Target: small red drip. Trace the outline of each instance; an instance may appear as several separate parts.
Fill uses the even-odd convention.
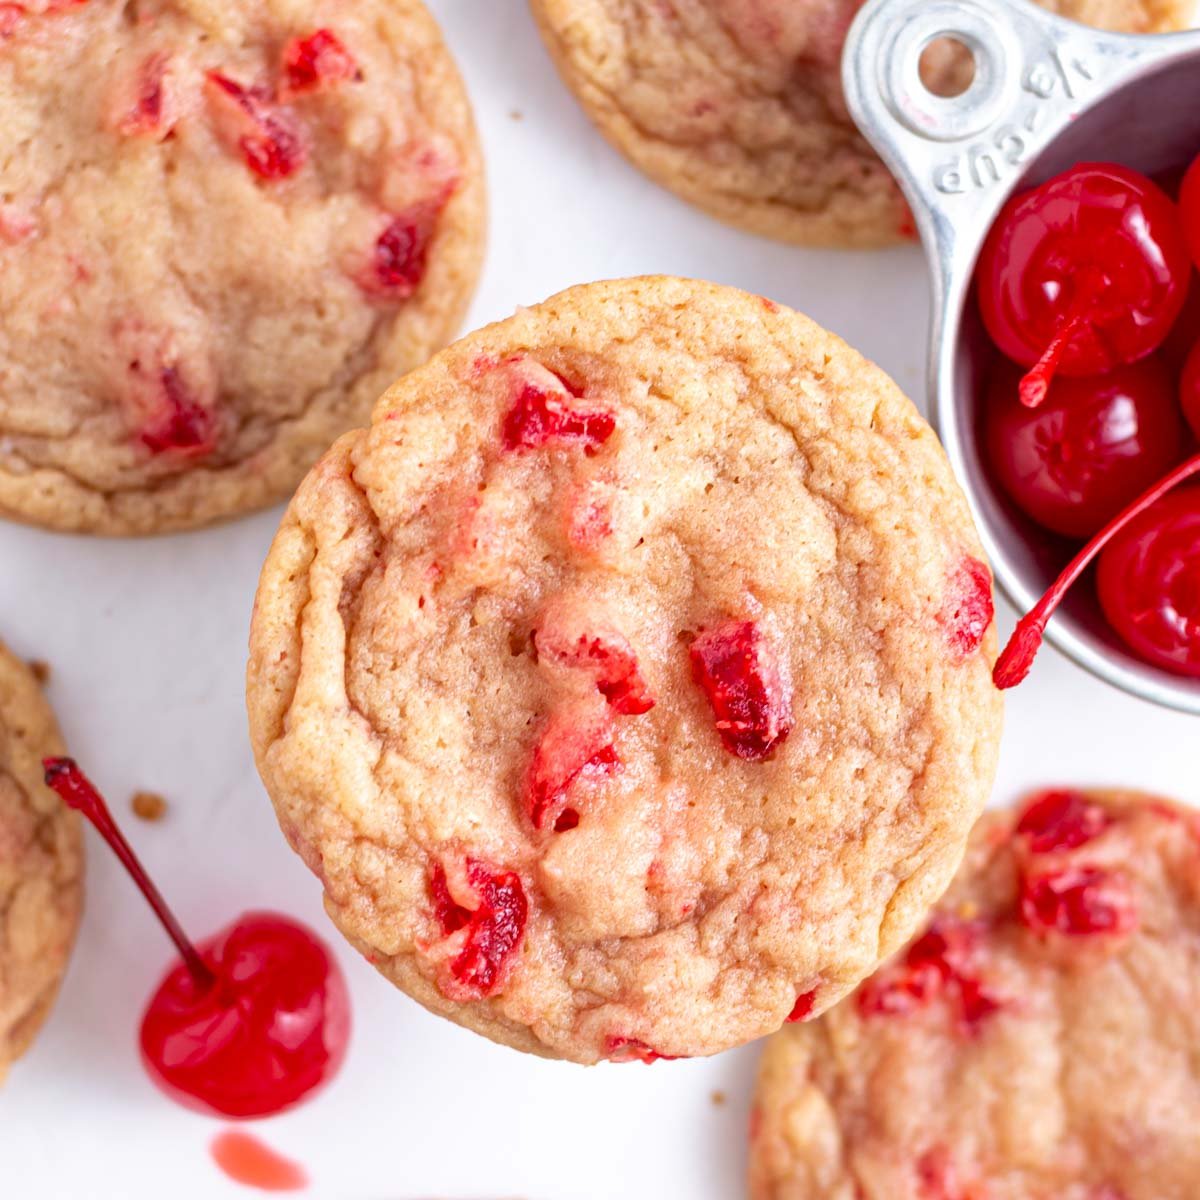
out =
[[[299,1164],[287,1159],[253,1136],[239,1130],[225,1130],[214,1137],[210,1145],[210,1152],[216,1165],[234,1182],[263,1191],[282,1192],[303,1190],[310,1183],[307,1174]]]
[[[1200,472],[1200,453],[1187,460],[1165,476],[1113,519],[1072,559],[1034,607],[1019,620],[1015,631],[996,662],[992,678],[999,689],[1013,688],[1024,680],[1042,643],[1046,625],[1071,587],[1101,551],[1132,521],[1180,483]]]
[[[92,823],[128,871],[179,950],[183,960],[167,973],[146,1008],[139,1036],[143,1061],[153,1080],[177,1102],[200,1111],[241,1118],[271,1115],[297,1104],[334,1076],[344,1057],[350,1030],[349,996],[342,975],[325,945],[306,929],[285,916],[249,913],[198,947],[189,940],[117,826],[103,798],[71,758],[45,759],[45,782]]]

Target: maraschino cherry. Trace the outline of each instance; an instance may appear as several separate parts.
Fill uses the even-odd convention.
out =
[[[1120,637],[1143,660],[1177,674],[1200,678],[1200,486],[1194,485],[1163,497],[1133,520],[1117,534],[1099,558],[1096,588],[1107,620]]]
[[[1200,440],[1200,341],[1199,339],[1184,364],[1180,379],[1180,401],[1184,415],[1195,437]]]
[[[45,782],[95,826],[134,880],[180,952],[182,960],[167,973],[151,999],[143,1017],[140,1037],[143,1060],[154,1081],[172,1098],[195,1110],[236,1118],[265,1117],[296,1105],[333,1077],[344,1058],[350,1030],[349,996],[342,974],[326,947],[309,931],[283,915],[250,912],[197,947],[187,937],[115,823],[105,801],[72,759],[45,759]]]
[[[1189,168],[1185,175],[1180,189],[1179,204],[1186,239],[1194,262],[1200,268],[1200,155],[1198,155]]]
[[[1200,677],[1200,487],[1190,487],[1170,495],[1179,484],[1200,473],[1199,453],[1175,468],[1110,522],[1073,558],[1035,606],[1020,621],[994,666],[994,681],[1001,690],[1018,685],[1027,676],[1041,643],[1047,623],[1071,587],[1097,556],[1102,555],[1099,570],[1102,607],[1111,626],[1141,658],[1176,673]]]
[[[1173,379],[1156,356],[1091,379],[1057,378],[1045,402],[1034,410],[1019,403],[1014,373],[1002,370],[996,374],[986,410],[986,440],[989,456],[1000,484],[1022,511],[1043,527],[1069,537],[1089,537],[1183,457],[1186,433],[1179,418]]]
[[[1020,387],[1021,401],[1034,407],[1043,401],[1055,374],[1079,376],[1099,374],[1146,357],[1164,341],[1185,301],[1191,266],[1178,209],[1158,186],[1141,174],[1114,164],[1081,164],[1010,200],[996,220],[981,252],[978,281],[980,310],[991,338],[1006,356],[1030,369]]]

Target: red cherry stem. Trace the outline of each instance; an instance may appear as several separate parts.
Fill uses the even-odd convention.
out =
[[[1035,408],[1043,403],[1069,343],[1079,329],[1088,322],[1090,311],[1103,289],[1103,279],[1094,271],[1086,271],[1081,278],[1074,298],[1053,337],[1040,358],[1021,380],[1019,386],[1019,398],[1026,407]]]
[[[1015,630],[996,662],[993,674],[994,685],[1003,690],[1016,686],[1025,679],[1041,646],[1046,625],[1072,585],[1116,534],[1178,484],[1200,472],[1200,453],[1190,458],[1166,475],[1127,507],[1094,536],[1070,562],[1033,608],[1019,620]]]
[[[203,990],[215,985],[216,979],[184,931],[115,822],[104,799],[73,759],[64,757],[43,759],[45,784],[56,792],[69,807],[78,811],[93,825],[124,866],[162,924],[179,951],[196,985]]]

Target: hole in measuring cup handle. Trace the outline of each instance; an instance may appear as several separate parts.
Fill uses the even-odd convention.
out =
[[[959,141],[980,134],[1003,117],[1018,99],[1021,46],[1011,28],[995,13],[975,3],[946,0],[909,0],[906,11],[898,12],[880,58],[880,90],[895,119],[923,138],[939,142]],[[921,58],[929,46],[942,37],[961,43],[974,59],[974,76],[967,90],[953,97],[938,96],[927,88],[921,77]]]

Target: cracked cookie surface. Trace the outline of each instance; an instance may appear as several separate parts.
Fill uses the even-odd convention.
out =
[[[41,758],[63,753],[54,717],[30,669],[0,643],[0,1082],[10,1066],[28,1047],[51,1008],[67,965],[82,906],[83,850],[79,822],[43,784]]]
[[[851,121],[840,90],[841,44],[862,0],[531,0],[533,12],[563,77],[598,127],[632,162],[664,186],[725,221],[771,237],[802,244],[869,247],[916,236],[911,216],[894,180]],[[1043,8],[1106,29],[1146,32],[1183,28],[1192,18],[1192,0],[1045,0]],[[939,74],[956,72],[962,63],[944,55],[933,67]]]
[[[884,373],[806,318],[745,293],[680,279],[650,278],[580,286],[465,338],[395,385],[376,406],[371,428],[344,436],[312,471],[292,502],[263,571],[253,622],[247,692],[256,760],[288,840],[322,881],[332,919],[382,973],[429,1008],[517,1049],[584,1062],[712,1054],[832,1005],[909,933],[950,879],[992,779],[1002,706],[988,674],[994,654],[990,581],[965,504],[932,431]]]
[[[284,498],[334,437],[365,420],[383,388],[447,341],[462,316],[478,272],[484,226],[482,169],[468,100],[436,25],[417,0],[32,0],[0,7],[0,311],[0,513],[56,528],[137,535],[200,525]]]
[[[971,839],[964,866],[919,937],[835,1010],[813,1024],[784,1031],[767,1043],[751,1127],[750,1195],[756,1200],[1156,1200],[1190,1200],[1200,1171],[1200,813],[1135,792],[1055,790],[1034,794],[1018,810],[985,814]]]

